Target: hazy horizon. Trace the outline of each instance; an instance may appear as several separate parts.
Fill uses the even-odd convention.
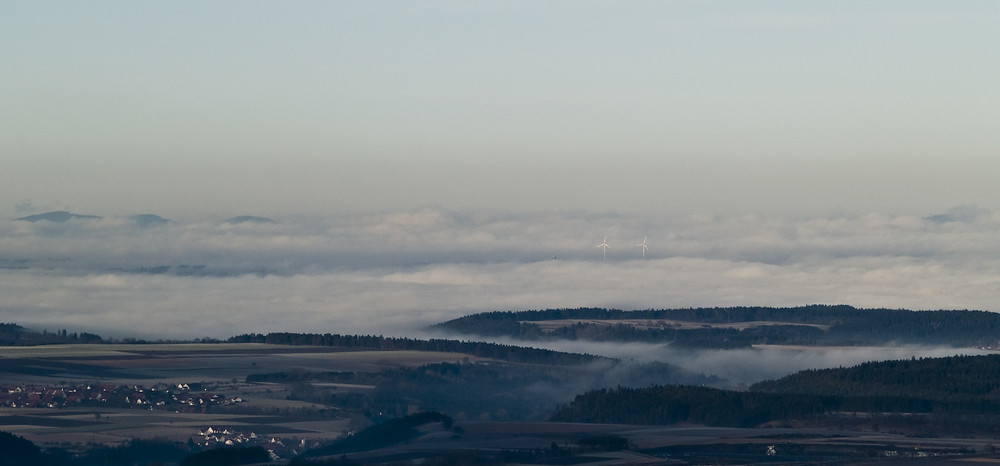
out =
[[[88,331],[112,338],[176,339],[225,338],[245,333],[289,332],[363,334],[424,338],[445,336],[423,330],[426,326],[477,312],[582,307],[633,309],[732,306],[796,306],[810,304],[846,304],[862,308],[973,309],[993,311],[1000,278],[996,245],[1000,240],[1000,215],[985,209],[963,206],[923,217],[877,215],[800,218],[762,215],[657,217],[653,219],[630,215],[521,214],[433,209],[389,213],[306,218],[302,223],[278,218],[272,223],[229,223],[225,219],[143,225],[128,217],[80,218],[61,222],[0,219],[0,242],[8,247],[0,256],[0,313],[4,320],[38,330]],[[504,343],[602,355],[641,362],[664,361],[697,373],[719,376],[723,385],[747,384],[812,368],[849,366],[873,360],[983,353],[974,349],[918,347],[790,349],[674,351],[662,344],[573,341],[521,341],[500,339]],[[606,261],[598,245],[606,233],[611,246]],[[646,260],[637,244],[647,237]]]
[[[399,334],[476,311],[589,306],[623,308],[825,304],[920,309],[995,309],[1000,212],[1000,160],[994,121],[1000,120],[1000,67],[994,44],[1000,43],[1000,4],[993,2],[751,2],[699,0],[609,2],[587,0],[544,2],[125,2],[11,2],[0,17],[0,81],[6,96],[0,111],[0,320],[121,336],[198,338],[277,330]],[[32,223],[13,219],[63,209],[101,219]],[[143,228],[126,218],[137,214],[159,214],[172,222]],[[228,224],[225,220],[242,214],[273,218],[274,224]],[[612,245],[605,262],[597,245],[606,234]],[[644,262],[636,245],[646,236],[650,250]]]
[[[432,209],[309,219],[307,224],[277,219],[274,223],[179,222],[142,226],[129,218],[72,219],[64,222],[0,220],[2,320],[54,330],[63,328],[145,338],[222,338],[248,332],[295,331],[415,335],[426,325],[482,311],[585,307],[632,309],[731,306],[795,306],[809,304],[845,304],[860,307],[993,310],[1000,279],[997,244],[1000,240],[1000,214],[968,205],[925,217],[877,215],[800,218],[764,215],[645,217],[630,215],[520,214]],[[606,234],[611,247],[605,261],[598,245]],[[637,244],[648,237],[646,260]]]

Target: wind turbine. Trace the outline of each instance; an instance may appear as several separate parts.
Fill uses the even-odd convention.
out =
[[[648,248],[647,244],[646,246],[647,237],[644,237],[643,241],[635,246],[642,248],[642,258],[645,259],[645,255],[646,251]]]
[[[607,249],[611,247],[607,242],[607,236],[605,235],[603,242],[596,247],[604,249],[603,250],[603,257],[606,262],[606,253]]]

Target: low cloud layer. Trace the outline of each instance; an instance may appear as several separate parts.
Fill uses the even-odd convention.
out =
[[[764,345],[743,349],[674,349],[665,344],[603,342],[558,340],[530,341],[502,338],[491,340],[500,343],[536,347],[567,352],[597,354],[635,363],[662,362],[677,366],[693,374],[717,378],[714,384],[723,387],[738,387],[769,379],[776,379],[803,370],[854,366],[869,361],[873,361],[988,354],[987,349],[909,346],[863,347],[815,347]]]
[[[658,219],[621,215],[530,215],[433,210],[328,218],[275,219],[277,223],[176,222],[144,227],[129,218],[74,219],[64,222],[0,221],[0,320],[38,328],[95,331],[104,335],[155,338],[225,337],[244,332],[294,331],[412,335],[426,325],[476,312],[587,306],[628,309],[752,305],[790,306],[814,303],[914,309],[993,309],[1000,284],[1000,216],[966,207],[927,218],[878,215],[826,218],[734,217],[694,216]],[[598,245],[606,234],[611,245],[605,262]],[[648,236],[646,260],[636,245]]]

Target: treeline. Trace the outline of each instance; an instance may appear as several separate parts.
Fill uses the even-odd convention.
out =
[[[89,445],[85,451],[71,451],[61,447],[51,446],[43,450],[28,440],[0,431],[0,466],[88,466],[158,464],[171,464],[183,466],[212,466],[225,465],[260,464],[269,462],[272,458],[263,447],[225,447],[201,451],[192,448],[192,443],[185,444],[163,440],[151,440],[133,439],[116,446],[98,445]]]
[[[32,464],[41,465],[45,464],[42,452],[36,445],[20,436],[16,436],[7,432],[0,431],[0,452],[4,452],[0,457],[0,466],[17,466],[27,464]]]
[[[958,402],[1000,401],[1000,354],[976,356],[961,356],[873,362],[869,362],[846,368],[816,369],[801,371],[776,380],[761,381],[748,388],[752,391],[770,393],[793,393],[845,397],[909,397],[944,402]]]
[[[561,422],[608,423],[617,424],[664,425],[687,422],[712,426],[749,427],[780,419],[810,417],[833,410],[836,406],[836,399],[832,397],[816,397],[805,395],[786,395],[730,391],[705,387],[680,385],[661,385],[642,388],[619,387],[612,389],[599,389],[579,395],[569,404],[559,409],[550,417],[550,421]]]
[[[556,422],[571,422],[658,425],[668,425],[682,422],[725,427],[751,427],[773,422],[823,425],[829,422],[828,416],[841,416],[846,412],[854,416],[923,415],[927,419],[952,422],[956,419],[974,419],[981,432],[992,433],[1000,432],[1000,403],[996,400],[982,400],[975,402],[946,402],[910,397],[844,397],[754,392],[741,392],[703,387],[671,385],[634,388],[601,389],[578,395],[571,403],[557,410],[549,419]]]
[[[57,446],[51,446],[43,450],[30,441],[6,432],[0,432],[0,466],[21,466],[25,465],[50,466],[87,466],[153,464],[244,464],[242,463],[226,463],[217,461],[210,463],[183,463],[184,459],[192,453],[191,448],[185,445],[166,441],[134,439],[116,446],[96,445],[88,445],[86,452],[73,451]],[[265,451],[264,462],[268,459]]]
[[[777,380],[755,384],[746,391],[734,391],[682,385],[661,385],[643,388],[599,389],[579,395],[569,404],[560,408],[549,418],[553,421],[666,425],[681,422],[688,422],[713,426],[750,427],[772,422],[827,425],[895,415],[911,426],[943,431],[948,429],[993,434],[1000,432],[1000,355],[990,355],[865,363],[851,368],[803,371]]]
[[[467,316],[435,325],[430,328],[461,334],[492,337],[505,336],[528,340],[543,339],[559,339],[605,341],[637,341],[671,343],[681,346],[727,348],[744,347],[757,344],[877,345],[889,342],[913,344],[964,346],[996,346],[1000,340],[1000,313],[963,310],[915,311],[899,309],[860,309],[849,306],[810,305],[790,308],[758,307],[701,308],[628,311],[597,308],[557,309],[529,311],[495,311]],[[627,323],[609,325],[581,322],[546,331],[533,322],[552,320],[609,320],[671,320],[706,324],[704,328],[682,328],[678,326],[647,326],[643,328]],[[712,325],[776,321],[783,324],[753,326],[745,328],[717,327]]]
[[[382,448],[414,438],[422,434],[417,428],[431,423],[441,423],[443,430],[452,428],[453,421],[451,417],[435,412],[421,412],[403,417],[389,420],[369,427],[355,434],[342,438],[322,447],[310,450],[301,456],[305,458],[310,458],[373,450]]]
[[[639,364],[615,361],[604,361],[595,364],[559,366],[535,364],[481,363],[437,363],[414,367],[401,367],[375,372],[316,372],[294,371],[251,375],[246,378],[247,383],[264,382],[284,384],[290,392],[289,398],[333,406],[346,413],[364,413],[373,419],[378,412],[388,416],[403,416],[412,404],[425,409],[443,412],[460,419],[521,420],[542,420],[556,407],[570,401],[573,394],[591,389],[616,385],[641,386],[672,383],[705,384],[718,380],[685,371],[675,366],[658,362]],[[332,383],[375,387],[369,390],[345,390],[328,385]]]
[[[687,328],[666,327],[660,328],[642,328],[629,324],[605,325],[581,322],[556,328],[532,337],[521,334],[518,338],[535,339],[543,338],[555,339],[601,341],[669,343],[676,348],[704,348],[725,349],[748,348],[755,344],[812,345],[824,339],[824,331],[817,327],[806,325],[764,325],[742,329],[722,327]],[[529,323],[526,327],[536,326]]]
[[[582,366],[570,366],[438,363],[415,367],[403,367],[374,372],[304,372],[298,371],[251,375],[246,378],[248,383],[265,382],[285,384],[290,393],[288,398],[333,406],[346,413],[361,413],[377,421],[381,416],[394,417],[405,415],[410,406],[419,406],[423,409],[438,411],[460,418],[504,420],[543,419],[557,404],[567,402],[569,397],[559,400],[537,393],[544,388],[546,393],[575,389],[567,381],[581,379]],[[323,385],[330,382],[338,384],[373,386],[371,390],[345,390]]]
[[[804,306],[783,308],[769,307],[725,307],[634,310],[630,311],[601,308],[572,308],[522,311],[495,311],[476,314],[452,320],[440,325],[459,325],[463,322],[494,321],[535,321],[577,319],[608,320],[631,319],[667,319],[711,323],[725,323],[763,321],[781,321],[828,325],[836,323],[841,319],[859,316],[868,311],[845,305],[808,305]]]
[[[271,458],[267,450],[259,446],[253,447],[223,447],[192,454],[186,457],[180,462],[180,466],[210,466],[256,464],[269,463]]]
[[[426,351],[460,353],[479,357],[497,359],[511,362],[562,365],[584,364],[607,359],[597,356],[493,343],[439,339],[422,340],[418,339],[377,336],[344,335],[334,334],[275,333],[267,334],[247,334],[235,336],[228,339],[228,343],[262,343],[280,345],[303,345],[339,347],[361,349]]]
[[[451,417],[437,412],[425,411],[373,425],[357,433],[307,451],[288,462],[290,466],[322,465],[399,464],[464,465],[553,464],[572,464],[593,462],[594,458],[584,456],[594,452],[619,451],[629,448],[628,439],[612,435],[603,435],[578,438],[573,445],[558,445],[554,442],[548,448],[526,448],[502,449],[493,447],[485,448],[473,445],[460,449],[436,449],[432,446],[411,457],[400,455],[398,451],[388,451],[362,456],[347,456],[352,453],[371,452],[405,442],[430,432],[449,432],[453,438],[460,438],[464,433],[464,428],[454,425]]]
[[[104,342],[100,336],[93,334],[84,332],[80,333],[75,332],[71,333],[64,329],[53,333],[47,331],[39,332],[29,330],[19,325],[12,323],[0,323],[0,346],[28,346],[52,344],[100,343]]]

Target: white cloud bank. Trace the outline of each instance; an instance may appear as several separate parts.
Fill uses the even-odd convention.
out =
[[[994,309],[1000,284],[1000,216],[968,208],[929,218],[878,215],[826,218],[792,218],[753,216],[647,219],[636,216],[559,214],[523,216],[495,213],[469,213],[427,209],[413,212],[282,221],[275,224],[175,223],[143,229],[124,219],[71,220],[64,223],[0,221],[0,320],[37,328],[94,331],[103,335],[166,338],[226,337],[245,332],[293,331],[411,335],[426,325],[480,311],[592,306],[626,309],[748,305],[791,306],[814,303],[914,309]],[[612,246],[605,262],[597,245],[606,233]],[[636,245],[646,235],[650,248],[644,261]]]
[[[500,343],[536,347],[567,352],[596,354],[641,363],[656,361],[669,363],[695,374],[718,377],[718,386],[734,387],[743,384],[747,385],[767,379],[776,379],[803,370],[853,366],[871,361],[986,354],[990,351],[970,348],[925,347],[921,346],[849,347],[812,347],[769,345],[762,345],[744,349],[684,349],[676,350],[665,344],[604,342],[573,340],[551,340],[526,342],[521,340],[502,338],[491,340]]]

